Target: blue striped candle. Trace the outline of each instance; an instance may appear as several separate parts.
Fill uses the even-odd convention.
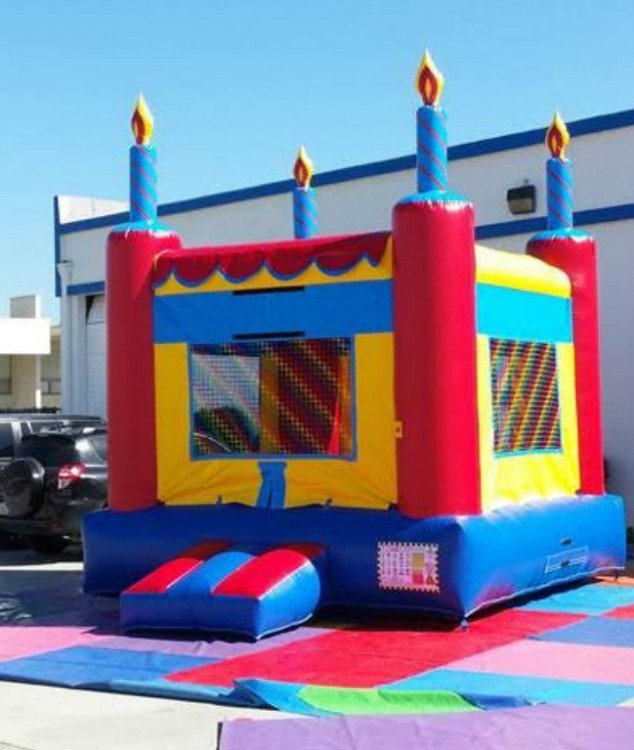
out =
[[[416,158],[417,186],[418,192],[439,191],[446,191],[448,184],[447,159],[447,134],[445,114],[443,108],[431,105],[424,105],[417,110],[417,147]]]
[[[132,117],[131,123],[136,143],[130,150],[130,221],[138,223],[154,223],[157,218],[156,161],[156,150],[150,143],[153,131],[153,117],[142,95],[140,95]]]
[[[573,227],[573,183],[572,166],[569,159],[552,157],[547,160],[547,222],[548,228],[553,230]]]
[[[130,221],[151,223],[157,220],[156,164],[156,150],[153,146],[135,145],[130,148]]]
[[[307,239],[317,234],[317,216],[316,193],[313,188],[306,188],[297,186],[294,190],[293,195],[293,214],[294,236],[297,239]]]
[[[565,156],[565,150],[570,140],[570,136],[565,123],[557,111],[546,133],[546,144],[552,154],[547,163],[547,228],[553,230],[571,228],[573,224],[573,179],[571,162]]]
[[[294,235],[295,239],[307,239],[317,234],[317,207],[315,191],[310,186],[314,170],[314,166],[305,149],[301,145],[294,165],[293,172],[296,182],[296,186],[293,193],[293,213]]]
[[[439,105],[440,98],[444,85],[444,78],[435,65],[428,51],[426,51],[417,74],[416,84],[424,105],[417,110],[417,147],[416,158],[417,188],[419,193],[434,191],[446,191],[448,184],[447,159],[447,133],[445,112]]]

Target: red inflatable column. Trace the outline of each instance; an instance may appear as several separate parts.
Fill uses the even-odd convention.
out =
[[[466,202],[422,200],[397,204],[393,216],[395,267],[394,296],[396,411],[403,430],[397,449],[399,510],[411,517],[456,514],[476,514],[480,512],[479,464],[477,413],[474,235],[472,206]]]
[[[149,230],[133,230],[122,227],[109,235],[107,251],[107,286],[108,425],[109,437],[109,505],[113,510],[136,510],[154,505],[157,499],[154,367],[152,298],[152,271],[156,254],[163,249],[178,247],[180,243],[175,235]]]
[[[402,431],[397,445],[398,505],[400,512],[412,517],[457,514],[476,514],[480,512],[479,449],[477,414],[474,223],[472,206],[461,196],[447,191],[447,157],[445,115],[438,103],[444,80],[426,52],[416,83],[425,104],[418,110],[417,193],[399,203],[393,211],[393,231],[395,262],[394,299],[396,412]]]
[[[572,306],[580,470],[580,493],[600,495],[605,492],[601,406],[599,323],[596,248],[594,240],[584,232],[573,229],[573,180],[571,163],[565,156],[565,149],[569,141],[568,130],[557,113],[546,133],[546,141],[552,156],[547,162],[548,230],[535,236],[527,245],[528,253],[564,271],[570,279],[572,288]]]
[[[115,228],[108,238],[106,276],[107,320],[109,467],[109,506],[114,510],[136,510],[152,506],[157,502],[155,404],[154,375],[152,273],[156,256],[161,250],[180,247],[178,236],[156,222],[155,153],[149,142],[152,124],[151,115],[141,98],[133,118],[133,127],[137,141],[131,152],[131,200],[130,223]]]

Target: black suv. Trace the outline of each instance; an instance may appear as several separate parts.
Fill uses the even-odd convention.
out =
[[[32,547],[43,554],[61,552],[69,543],[81,540],[81,519],[85,513],[105,507],[107,496],[107,435],[105,427],[85,427],[81,428],[68,428],[28,435],[22,439],[15,452],[15,458],[0,474],[0,529],[26,538]]]
[[[0,412],[0,468],[9,464],[14,457],[16,449],[22,438],[28,435],[68,427],[98,426],[105,424],[100,417],[80,415],[68,415],[56,413],[38,412],[8,412]]]

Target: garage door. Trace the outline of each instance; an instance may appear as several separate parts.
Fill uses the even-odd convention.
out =
[[[86,354],[87,394],[87,413],[106,417],[106,308],[104,295],[96,295],[87,299]]]

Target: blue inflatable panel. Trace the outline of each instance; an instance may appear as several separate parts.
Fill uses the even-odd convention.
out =
[[[461,618],[490,605],[600,573],[623,570],[625,561],[625,520],[622,500],[614,495],[573,497],[508,506],[480,516],[440,517],[412,520],[395,510],[383,511],[344,509],[325,506],[290,509],[257,508],[234,505],[158,507],[143,511],[122,513],[106,510],[87,515],[84,522],[85,590],[91,593],[119,593],[150,572],[178,556],[184,548],[201,542],[201,528],[206,531],[206,539],[221,540],[235,548],[263,550],[290,544],[319,545],[325,550],[327,566],[320,575],[319,605],[415,610],[431,615]],[[245,617],[250,605],[233,600],[226,608],[225,617],[235,623]],[[280,626],[260,609],[260,630]],[[290,618],[297,621],[309,608],[307,604]],[[304,583],[301,588],[307,592],[313,583]]]
[[[121,596],[121,623],[124,630],[141,629],[175,629],[198,630],[233,634],[255,639],[301,623],[312,616],[320,601],[321,589],[320,571],[323,567],[324,556],[323,549],[315,545],[288,545],[257,551],[247,545],[227,548],[225,542],[212,540],[185,550],[171,560],[165,562],[123,592]]]

